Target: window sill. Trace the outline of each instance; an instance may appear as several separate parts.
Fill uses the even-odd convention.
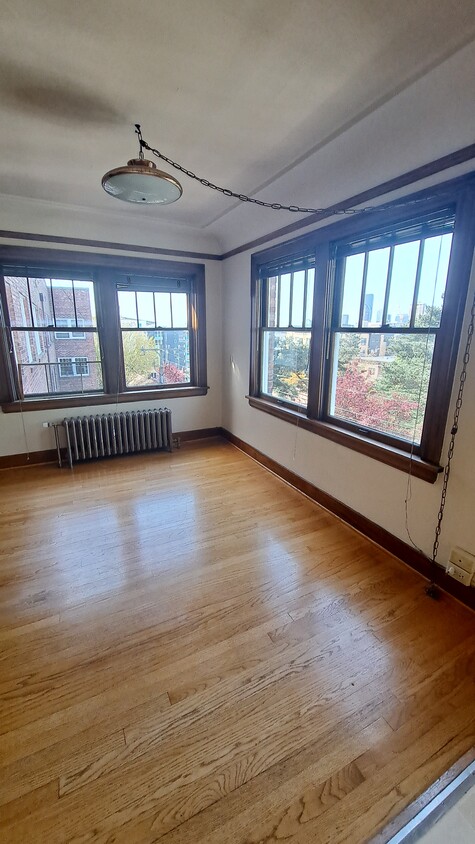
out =
[[[167,389],[136,391],[117,394],[90,394],[65,396],[50,398],[27,399],[3,404],[1,409],[5,413],[14,413],[65,408],[87,407],[101,405],[130,403],[141,401],[154,401],[175,398],[181,398],[206,395],[209,387],[191,387],[187,386]]]
[[[250,406],[317,434],[395,468],[431,483],[435,482],[442,468],[427,462],[416,456],[411,457],[408,453],[394,447],[373,441],[362,436],[339,428],[327,422],[310,419],[301,412],[287,408],[261,398],[248,396]]]

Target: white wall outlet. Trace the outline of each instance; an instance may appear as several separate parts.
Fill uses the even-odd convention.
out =
[[[446,567],[446,572],[455,579],[464,584],[470,586],[475,572],[475,556],[461,548],[457,547],[451,551],[448,563]]]
[[[449,563],[446,568],[446,573],[448,574],[459,582],[467,586],[471,585],[472,578],[473,576],[471,572],[468,572],[452,563]]]
[[[450,562],[468,571],[475,572],[475,555],[474,555],[467,551],[458,547],[452,549],[449,559]]]

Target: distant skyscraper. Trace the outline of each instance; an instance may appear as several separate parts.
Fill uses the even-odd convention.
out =
[[[363,320],[369,323],[372,321],[372,317],[374,304],[374,294],[365,294]]]

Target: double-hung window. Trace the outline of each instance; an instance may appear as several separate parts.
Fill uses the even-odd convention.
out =
[[[382,461],[432,481],[436,479],[447,418],[474,247],[475,184],[461,179],[454,187],[444,186],[440,198],[418,196],[414,207],[421,208],[419,215],[404,216],[404,209],[391,208],[316,230],[311,234],[252,256],[252,303],[250,405]]]
[[[126,281],[118,284],[118,295],[125,389],[146,389],[173,384],[190,385],[193,365],[193,345],[190,341],[192,318],[190,284],[186,280],[134,278],[128,277]]]
[[[30,399],[36,397],[50,397],[71,393],[95,393],[103,390],[103,381],[101,355],[96,314],[95,287],[90,275],[77,273],[68,275],[58,273],[55,278],[38,270],[25,268],[20,275],[19,268],[11,267],[4,270],[4,288],[10,337],[12,390],[14,395],[21,399]],[[66,325],[67,331],[61,330]]]
[[[0,250],[0,260],[3,272],[0,278],[0,314],[4,329],[0,343],[0,387],[4,410],[33,409],[48,406],[65,407],[180,396],[205,395],[207,391],[206,364],[205,286],[204,267],[199,264],[99,256],[73,255],[48,251],[48,265],[42,268],[34,263],[35,250],[6,247]]]
[[[309,356],[312,320],[314,276],[314,258],[310,256],[274,267],[264,267],[262,275],[263,295],[260,345],[262,382],[262,392],[278,401],[306,407],[308,395]]]

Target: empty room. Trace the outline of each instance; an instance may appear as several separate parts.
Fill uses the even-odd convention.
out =
[[[152,0],[0,0],[0,840],[6,844],[385,844],[468,844],[475,839],[475,271],[475,8],[471,0]]]

